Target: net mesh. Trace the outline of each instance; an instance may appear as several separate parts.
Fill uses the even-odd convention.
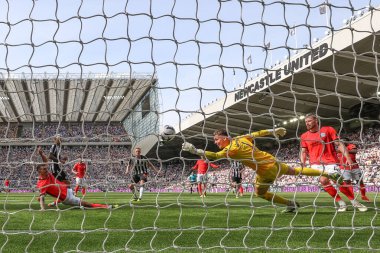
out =
[[[379,1],[217,1],[156,1],[32,0],[28,1],[0,0],[0,153],[0,177],[3,181],[0,217],[0,252],[45,252],[198,251],[282,251],[286,250],[375,251],[380,250],[378,226],[379,146],[379,94],[380,90],[379,53]],[[356,155],[362,177],[354,183],[355,199],[365,204],[369,211],[361,212],[351,203],[347,212],[338,213],[338,202],[324,193],[317,177],[295,176],[280,176],[270,187],[270,192],[301,202],[301,208],[292,214],[281,214],[286,206],[257,198],[254,192],[255,172],[247,168],[242,172],[244,196],[239,196],[239,188],[231,184],[231,159],[217,159],[218,169],[210,169],[207,197],[199,198],[196,185],[188,177],[197,159],[180,149],[183,141],[193,142],[198,148],[216,151],[213,141],[213,130],[226,128],[231,136],[242,135],[262,129],[288,128],[286,138],[260,137],[254,140],[257,147],[274,155],[276,159],[295,167],[299,166],[300,135],[305,132],[304,119],[307,112],[315,112],[321,125],[332,125],[340,135],[346,135],[359,151]],[[87,166],[87,192],[82,200],[112,206],[112,208],[91,210],[62,204],[39,211],[36,163],[42,162],[37,145],[47,154],[58,133],[62,138],[62,154],[69,158],[63,166],[75,190],[73,166],[81,157]],[[136,146],[141,146],[148,159],[159,172],[150,169],[142,200],[135,202],[129,185],[133,175],[125,172]],[[173,141],[149,146],[160,139],[159,128],[165,124],[176,126],[180,132]],[[369,204],[361,201],[364,188],[368,192]],[[55,198],[46,197],[46,204]],[[136,185],[137,197],[141,190]]]

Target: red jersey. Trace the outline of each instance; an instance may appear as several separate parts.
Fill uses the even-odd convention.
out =
[[[8,186],[9,188],[10,182],[9,180],[5,180],[4,184],[7,188]]]
[[[86,171],[86,165],[85,163],[81,163],[79,162],[75,164],[73,170],[77,172],[76,177],[79,178],[84,178]]]
[[[219,166],[212,163],[208,163],[204,160],[198,160],[194,166],[193,165],[192,169],[197,170],[197,174],[206,174],[207,171],[209,166],[213,168],[219,168]]]
[[[37,184],[37,188],[41,189],[40,190],[40,194],[48,194],[63,201],[66,199],[67,195],[67,186],[65,183],[61,182],[54,177],[51,173],[48,173],[47,179],[43,179],[39,178]]]
[[[349,155],[353,163],[353,165],[351,166],[344,166],[347,165],[347,161],[346,157],[341,154],[343,153],[338,152],[337,155],[338,159],[340,163],[340,168],[345,170],[358,169],[359,167],[359,166],[356,160],[356,154],[354,153],[349,153]],[[349,144],[346,146],[347,152],[349,152],[354,149],[356,149],[356,145],[354,144]]]
[[[306,149],[309,155],[309,160],[311,165],[316,164],[326,164],[324,165],[333,164],[338,164],[337,154],[336,153],[334,141],[338,139],[335,129],[331,127],[321,127],[320,130],[314,133],[308,131],[301,135],[301,147]]]

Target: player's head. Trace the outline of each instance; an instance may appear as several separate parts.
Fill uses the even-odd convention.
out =
[[[41,164],[37,164],[36,168],[38,173],[38,175],[43,177],[47,176],[48,172],[48,168],[47,164],[43,163],[39,163]]]
[[[140,147],[136,147],[134,151],[136,156],[141,156],[141,148]]]
[[[318,118],[315,113],[309,113],[305,115],[305,123],[307,130],[317,130],[318,128]]]
[[[54,143],[58,145],[62,144],[61,143],[61,138],[60,134],[57,134],[54,138]]]
[[[68,158],[67,156],[60,156],[60,161],[63,165],[64,164],[67,162]]]
[[[224,148],[228,145],[230,144],[230,140],[227,131],[224,129],[219,129],[215,131],[214,132],[214,143],[219,147],[217,148],[222,149]]]

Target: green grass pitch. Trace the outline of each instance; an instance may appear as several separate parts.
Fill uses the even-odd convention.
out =
[[[197,194],[183,193],[146,193],[141,202],[130,202],[131,195],[127,193],[90,193],[85,197],[88,202],[119,204],[119,208],[111,210],[100,209],[94,210],[85,210],[60,205],[58,210],[53,208],[43,212],[39,211],[39,206],[32,194],[13,193],[0,195],[0,224],[1,228],[0,241],[0,252],[131,252],[135,251],[166,252],[283,252],[287,250],[301,252],[371,252],[380,250],[380,234],[379,199],[373,194],[368,195],[374,202],[366,204],[369,208],[368,212],[361,213],[352,209],[344,213],[336,213],[331,199],[326,193],[322,193],[317,197],[317,193],[297,193],[296,198],[302,204],[297,214],[282,214],[283,207],[273,207],[270,203],[247,194],[237,200],[232,194],[222,193],[210,193],[203,201]],[[292,198],[294,194],[280,194]]]

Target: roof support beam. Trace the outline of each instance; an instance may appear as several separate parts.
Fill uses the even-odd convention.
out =
[[[370,63],[375,65],[376,64],[376,59],[373,57],[365,56],[361,55],[357,55],[353,52],[345,51],[336,51],[335,53],[335,57],[338,57],[347,59],[354,60],[362,62]],[[378,64],[379,64],[379,60],[377,63]]]
[[[114,107],[110,115],[107,120],[108,121],[110,121],[115,114],[118,110],[123,101],[123,99],[120,99]],[[134,84],[136,80],[137,79],[129,79],[128,82],[127,87],[124,92],[123,95],[124,99],[126,97],[128,93],[131,89],[131,86],[132,88]]]
[[[65,122],[66,122],[67,109],[68,103],[68,97],[70,86],[70,79],[66,79],[64,85],[64,98],[65,98],[63,102],[64,102],[63,107],[63,114],[62,121]]]
[[[284,82],[280,82],[275,85],[278,86],[287,88],[291,87],[305,92],[309,94],[316,95],[330,95],[335,91],[324,90],[326,89],[317,88],[317,90],[314,89],[314,87],[307,86],[299,84],[293,83]],[[354,96],[346,93],[340,92],[338,94],[345,98],[352,99],[356,99],[358,98]],[[290,89],[289,92],[291,92]]]
[[[91,87],[92,81],[93,80],[89,79],[86,82],[85,87],[83,100],[82,100],[79,113],[78,115],[77,122],[80,122],[84,112],[84,108],[87,100],[88,99],[88,95]]]
[[[28,89],[28,85],[26,80],[25,79],[21,80],[23,91],[27,100],[26,103],[27,101],[28,108],[31,114],[31,116],[34,122],[36,122],[35,111],[34,113],[33,104],[33,100],[31,96],[31,94],[32,92]],[[28,113],[25,110],[23,111],[26,113]]]
[[[18,114],[15,106],[13,101],[10,97],[9,94],[9,92],[5,83],[2,79],[0,82],[1,89],[2,88],[4,91],[5,95],[11,99],[5,100],[3,102],[6,108],[4,109],[8,110],[11,109],[13,114],[18,122],[21,122],[21,120]],[[9,103],[9,106],[5,105],[8,103]]]
[[[310,105],[323,109],[335,112],[337,111],[337,107],[335,106],[327,105],[319,103],[321,104],[314,102],[298,99],[298,98],[296,99],[297,103],[301,103],[303,104]],[[289,99],[290,98],[277,95],[273,97],[275,98],[273,99],[282,101],[285,103],[289,103]],[[340,107],[340,109],[342,113],[348,113],[349,109]]]
[[[99,102],[94,115],[92,119],[92,122],[95,122],[99,114],[102,107],[105,102],[105,97],[107,97],[110,91],[114,81],[113,79],[109,79],[106,85],[102,96],[100,97],[101,101]]]
[[[303,72],[314,74],[314,75],[326,77],[335,79],[339,79],[345,81],[352,82],[356,83],[356,77],[349,75],[351,76],[346,75],[342,75],[338,73],[324,71],[316,69],[312,69],[308,68],[302,71],[305,71]],[[366,79],[365,79],[361,76],[358,80],[359,83],[363,83],[363,84],[377,88],[379,85],[378,81],[374,81]]]
[[[51,122],[51,111],[50,106],[49,89],[49,84],[47,79],[43,79],[43,85],[46,108],[47,120],[47,122]]]

